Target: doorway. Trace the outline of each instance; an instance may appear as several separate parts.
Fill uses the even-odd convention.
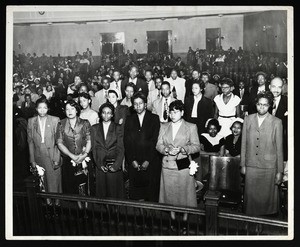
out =
[[[124,52],[125,37],[124,32],[118,32],[116,33],[101,33],[100,36],[100,54],[105,55],[109,55],[113,54],[118,55]]]
[[[172,39],[172,31],[170,30],[166,30],[164,31],[147,31],[147,32],[148,54],[155,53],[165,53],[163,54],[171,53],[172,51],[172,47],[171,43]]]
[[[220,49],[221,45],[221,28],[210,28],[206,29],[206,50],[209,51],[214,51]]]

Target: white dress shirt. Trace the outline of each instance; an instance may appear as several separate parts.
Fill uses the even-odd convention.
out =
[[[173,141],[174,141],[177,134],[182,123],[182,120],[180,120],[175,123],[172,122],[172,135]]]
[[[110,83],[110,87],[109,90],[113,90],[117,92],[118,96],[118,100],[122,99],[121,86],[121,80],[117,81],[119,82],[114,81]]]
[[[257,113],[258,124],[259,126],[260,127],[267,115],[266,113],[264,117],[259,117]]]
[[[144,111],[140,114],[136,114],[138,115],[138,118],[140,123],[140,127],[142,127],[143,121],[145,114],[146,111]]]
[[[109,122],[102,122],[103,126],[104,136],[105,141],[106,139],[109,127],[111,123],[111,121]]]
[[[263,86],[258,87],[258,92],[256,93],[264,92],[265,90],[265,85],[261,85]]]
[[[191,117],[193,118],[197,118],[197,109],[199,101],[202,99],[202,94],[198,97],[194,96],[194,101]]]
[[[129,82],[132,82],[135,86],[137,83],[137,77],[133,79],[131,78],[129,78]]]

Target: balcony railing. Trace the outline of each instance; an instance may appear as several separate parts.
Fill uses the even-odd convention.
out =
[[[287,222],[265,218],[251,217],[241,214],[222,211],[218,204],[220,194],[217,192],[209,191],[204,195],[205,203],[205,209],[193,208],[186,208],[163,204],[128,200],[100,199],[99,198],[60,194],[46,193],[37,192],[38,182],[33,176],[26,180],[26,192],[14,192],[13,207],[13,214],[14,236],[73,236],[164,236],[181,235],[183,227],[182,214],[188,213],[187,229],[186,234],[192,236],[215,235],[287,235],[288,226]],[[176,212],[177,218],[177,229],[171,229],[170,211]],[[60,206],[50,205],[47,204],[47,199],[52,199],[53,203],[57,198],[60,202]]]

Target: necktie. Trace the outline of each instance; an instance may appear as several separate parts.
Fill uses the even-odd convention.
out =
[[[274,115],[275,117],[276,111],[276,102],[274,99],[273,104],[272,115]]]
[[[105,97],[107,100],[108,96],[108,91],[106,89],[105,93]]]
[[[167,120],[168,116],[168,105],[167,98],[164,104],[164,106],[163,119],[166,120]]]
[[[177,95],[175,85],[172,90],[173,98],[176,99],[177,99]]]
[[[161,98],[160,97],[161,93],[160,95],[160,90],[158,90],[158,93],[157,98]]]
[[[116,82],[116,90],[118,90],[118,82]]]
[[[241,100],[243,98],[244,90],[245,89],[240,89],[240,94]]]

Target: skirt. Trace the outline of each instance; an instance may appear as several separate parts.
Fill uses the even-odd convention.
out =
[[[279,200],[278,186],[275,183],[276,169],[264,169],[252,167],[246,167],[245,182],[244,209],[246,214],[255,216],[264,215],[274,214],[278,212]]]
[[[196,191],[195,186],[195,181],[194,177],[189,175],[189,169],[175,170],[177,169],[170,169],[162,167],[160,185],[159,202],[161,203],[170,204],[175,206],[190,207],[197,207]]]

